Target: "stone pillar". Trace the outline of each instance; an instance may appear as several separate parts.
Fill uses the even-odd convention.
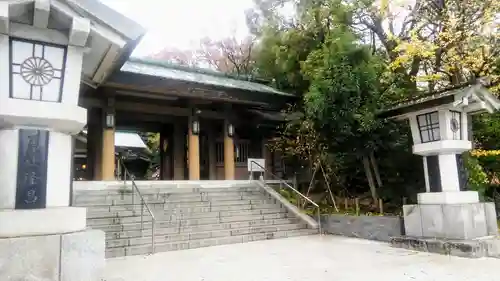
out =
[[[78,105],[82,59],[90,29],[90,20],[74,17],[66,44],[54,45],[52,37],[39,26],[22,25],[23,35],[36,34],[36,40],[19,40],[14,36],[10,37],[9,29],[3,29],[8,23],[9,2],[2,1],[0,5],[0,266],[0,280],[36,280],[57,281],[84,280],[95,281],[100,280],[99,271],[104,265],[104,232],[86,229],[86,208],[70,207],[73,135],[79,134],[87,122],[87,111]],[[47,22],[51,6],[50,1],[34,1],[34,24],[42,25]]]
[[[196,116],[189,117],[188,132],[188,150],[189,176],[189,180],[200,180],[200,166],[199,143],[199,121]],[[198,121],[198,129],[197,127],[198,132],[195,132],[196,128],[193,125]]]
[[[186,153],[185,154],[186,142],[185,144],[186,138],[186,130],[185,132],[186,125],[178,121],[174,122],[173,145],[173,174],[174,180],[185,180],[185,169],[186,161],[185,157]]]
[[[104,113],[103,120],[102,148],[101,176],[101,180],[109,181],[110,180],[115,180],[115,129],[114,124],[107,124],[110,120],[107,121],[106,119],[113,118],[113,123],[114,123],[114,111],[112,105],[102,112]]]
[[[224,123],[224,174],[226,180],[235,180],[235,166],[234,143],[233,139],[234,133],[234,127],[232,128],[233,132],[230,132],[230,126],[233,126],[227,119]]]

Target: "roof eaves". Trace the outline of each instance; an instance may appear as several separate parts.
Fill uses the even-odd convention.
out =
[[[201,75],[201,78],[206,77],[219,79],[230,83],[224,83],[227,85],[218,85],[215,83],[204,82],[203,79],[197,79],[194,82],[193,79],[172,78],[175,79],[181,79],[185,81],[199,83],[207,85],[212,85],[231,88],[236,88],[241,90],[266,93],[292,97],[296,97],[295,95],[283,92],[269,86],[244,79],[239,79],[235,76],[222,73],[211,70],[202,69],[176,65],[167,62],[154,60],[134,58],[130,58],[124,66],[125,70],[122,67],[122,71],[146,75],[152,75],[160,77],[166,77],[148,73],[143,73],[132,66],[147,67],[158,67],[163,69],[186,74],[185,76],[193,75]],[[237,86],[236,84],[241,84],[241,86]],[[127,65],[133,67],[126,67]]]
[[[66,0],[67,3],[74,8],[80,9],[87,13],[91,16],[96,20],[106,25],[122,35],[126,37],[130,40],[137,40],[141,38],[146,33],[146,29],[134,21],[113,9],[101,2],[97,0]]]

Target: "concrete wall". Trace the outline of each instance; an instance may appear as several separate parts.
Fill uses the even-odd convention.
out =
[[[330,234],[338,235],[389,242],[391,237],[404,235],[404,229],[403,220],[401,217],[389,216],[359,216],[337,215],[325,215],[321,216],[323,232]]]

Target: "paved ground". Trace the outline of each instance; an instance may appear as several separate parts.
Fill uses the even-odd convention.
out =
[[[392,248],[386,244],[362,240],[332,236],[307,236],[294,238],[271,240],[248,243],[163,253],[150,256],[140,256],[110,259],[108,261],[104,280],[109,281],[361,281],[365,280],[378,281],[434,280],[445,281],[455,281],[472,280],[477,281],[500,280],[500,259],[470,259],[415,252]]]

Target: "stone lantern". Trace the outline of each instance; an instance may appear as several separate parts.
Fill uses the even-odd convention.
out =
[[[119,30],[129,29],[133,32],[137,26],[97,1],[43,0],[7,1],[0,1],[0,280],[100,280],[99,272],[104,264],[104,233],[86,228],[86,208],[71,207],[73,136],[81,131],[87,120],[87,110],[78,105],[81,83],[91,87],[98,87],[107,78],[136,36]],[[116,28],[118,22],[122,27]]]
[[[426,193],[418,193],[417,204],[403,206],[405,233],[410,242],[415,238],[425,238],[461,240],[468,240],[481,238],[498,234],[495,208],[493,203],[484,203],[479,201],[478,192],[467,190],[467,176],[462,158],[462,153],[472,149],[470,116],[477,113],[486,112],[492,113],[500,108],[500,101],[490,93],[479,81],[477,84],[468,85],[424,96],[398,104],[384,111],[381,116],[409,120],[413,141],[413,153],[422,156]]]

